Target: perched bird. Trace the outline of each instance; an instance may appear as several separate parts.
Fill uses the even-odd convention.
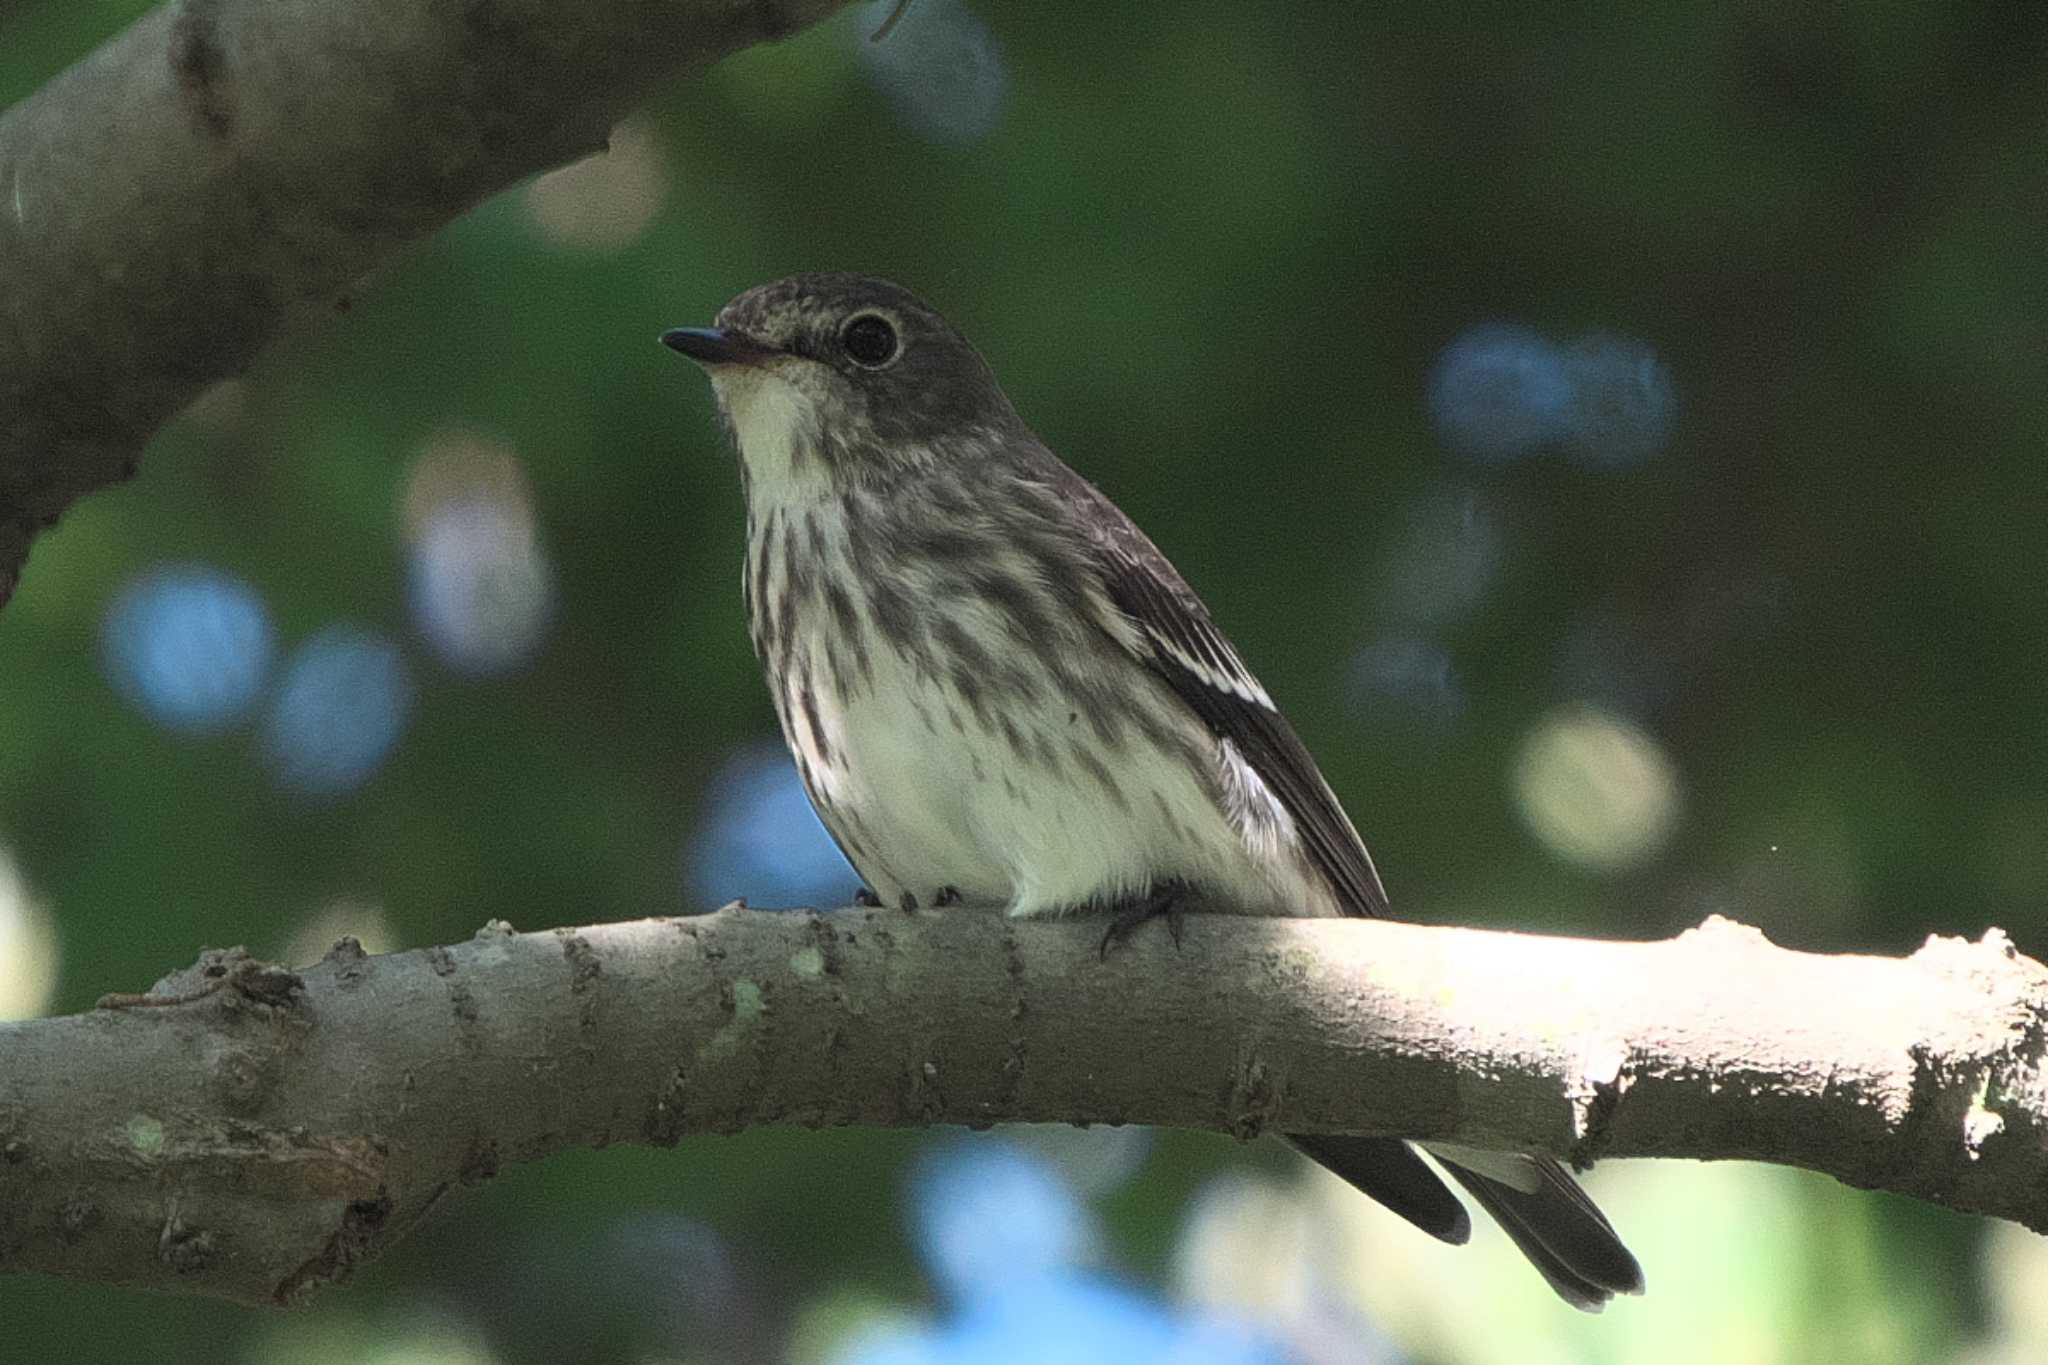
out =
[[[787,741],[811,800],[878,904],[1000,907],[1021,916],[1100,910],[1111,914],[1111,937],[1183,906],[1242,914],[1369,915],[1385,912],[1388,898],[1364,845],[1301,741],[1179,573],[1121,510],[1053,454],[1023,422],[979,352],[936,312],[897,284],[851,274],[804,274],[760,286],[735,297],[708,328],[675,328],[661,340],[706,368],[741,466],[749,521],[744,591],[751,633]],[[1553,1158],[1428,1144],[1443,1168],[1493,1216],[1564,1300],[1586,1310],[1643,1287],[1638,1264],[1572,1177]],[[1323,1135],[1293,1138],[1303,1152],[1431,1234],[1454,1244],[1470,1237],[1465,1207],[1403,1140]]]

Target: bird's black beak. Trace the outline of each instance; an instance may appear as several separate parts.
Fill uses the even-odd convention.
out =
[[[683,327],[669,330],[659,337],[662,343],[706,367],[756,364],[780,353],[776,349],[734,330],[718,328]]]

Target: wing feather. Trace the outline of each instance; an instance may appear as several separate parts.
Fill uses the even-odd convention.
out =
[[[1346,914],[1379,915],[1389,907],[1386,893],[1366,848],[1302,742],[1228,639],[1216,628],[1204,604],[1152,542],[1119,509],[1089,483],[1070,472],[1069,497],[1087,502],[1099,568],[1110,599],[1137,629],[1137,640],[1146,662],[1220,739],[1228,739],[1292,817],[1310,862],[1328,883]]]

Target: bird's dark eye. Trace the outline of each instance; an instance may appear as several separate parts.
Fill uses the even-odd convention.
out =
[[[895,328],[885,318],[872,314],[863,314],[847,322],[842,334],[842,343],[847,354],[854,362],[866,368],[881,368],[895,359],[899,351],[899,342]]]

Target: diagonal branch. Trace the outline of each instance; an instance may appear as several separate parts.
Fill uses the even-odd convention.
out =
[[[0,606],[10,596],[33,536],[80,496],[130,476],[151,433],[210,383],[240,373],[287,317],[326,308],[359,277],[485,198],[529,175],[602,148],[611,125],[661,81],[818,22],[846,0],[616,0],[592,4],[507,0],[393,4],[374,0],[171,0],[0,116],[0,434]]]
[[[1720,918],[1665,943],[1608,943],[1372,921],[1190,917],[1181,947],[1150,931],[1098,963],[1099,924],[857,909],[831,913],[738,911],[521,934],[495,922],[468,943],[370,958],[349,939],[301,975],[221,952],[142,996],[112,996],[88,1014],[0,1026],[0,1267],[278,1304],[296,1302],[380,1252],[450,1192],[513,1162],[621,1140],[669,1146],[684,1136],[770,1124],[982,1125],[1009,1120],[1171,1124],[1250,1136],[1264,1130],[1398,1134],[1561,1154],[1751,1159],[1783,1162],[2048,1230],[2048,1087],[2042,1063],[2048,972],[1993,930],[1977,943],[1935,938],[1909,959],[1795,954]]]

